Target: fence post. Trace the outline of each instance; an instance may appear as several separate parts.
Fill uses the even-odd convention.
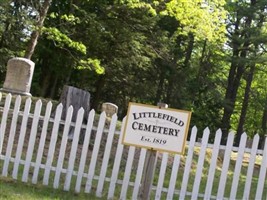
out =
[[[157,151],[152,149],[148,149],[147,151],[144,165],[143,176],[141,183],[141,187],[139,191],[138,198],[138,199],[143,200],[149,200],[152,188],[153,181],[154,175],[157,159]],[[160,108],[168,108],[168,105],[164,103],[159,103],[156,105]]]

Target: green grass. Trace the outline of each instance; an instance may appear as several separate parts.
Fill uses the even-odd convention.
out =
[[[53,179],[54,172],[51,172],[50,177],[50,186],[42,186],[41,183],[43,179],[43,174],[44,170],[41,168],[38,177],[38,185],[27,184],[20,181],[15,181],[10,178],[0,177],[0,200],[5,199],[23,200],[25,199],[29,200],[48,199],[99,199],[94,196],[86,194],[82,191],[78,195],[73,192],[64,192],[62,188],[65,180],[65,175],[61,174],[60,180],[60,186],[57,190],[52,188],[51,180]],[[199,193],[204,193],[205,189],[212,151],[211,149],[207,150],[202,174],[202,178],[199,190]],[[225,191],[225,197],[229,197],[233,176],[233,172],[235,167],[236,153],[232,153],[232,156],[229,169],[227,176],[227,181]],[[242,198],[244,186],[246,178],[247,166],[249,164],[244,162],[242,166],[238,189],[237,198]],[[251,189],[251,199],[254,199],[258,180],[259,167],[262,157],[258,155],[255,165],[255,176],[253,177]],[[213,186],[212,195],[216,195],[221,174],[222,160],[218,159]],[[186,156],[181,156],[180,165],[177,176],[176,189],[181,188],[182,181]],[[172,160],[174,155],[169,155],[169,159],[163,186],[168,189],[172,168]],[[129,147],[125,147],[122,159],[118,178],[122,180],[123,179],[127,156],[127,152]],[[113,151],[111,152],[111,156],[107,173],[107,177],[111,176],[117,142],[113,146]],[[187,191],[192,191],[196,170],[192,170],[189,177]],[[195,149],[191,168],[196,169],[200,147],[195,147]],[[134,183],[137,168],[138,160],[134,161],[130,181]],[[160,160],[159,158],[155,173],[154,184],[156,187],[160,169]],[[99,175],[102,163],[100,158],[96,164],[95,174]],[[118,199],[120,195],[121,185],[117,184],[115,190],[115,195]],[[103,194],[106,200],[109,183],[104,183]],[[131,199],[133,187],[129,185],[126,198]],[[100,152],[104,152],[105,145],[107,137],[103,137]],[[267,180],[265,181],[263,199],[267,198]],[[19,169],[18,180],[21,180],[23,165],[20,165]],[[93,186],[92,190],[94,194],[98,181],[93,180]],[[12,174],[13,167],[13,163],[10,163],[9,168],[9,175]],[[64,159],[64,163],[63,168],[67,169],[68,159]],[[96,113],[95,122],[96,127],[100,115]],[[59,147],[61,138],[61,132],[59,135],[57,148],[59,151]],[[30,167],[29,180],[31,180],[31,176],[33,171],[33,167]],[[53,161],[53,166],[56,166],[57,162],[57,157],[56,155]],[[75,178],[72,178],[71,184],[71,188],[74,188]],[[26,148],[22,153],[22,159],[25,159],[26,153]],[[85,172],[89,171],[88,170],[90,158],[87,162]],[[116,131],[121,127],[121,122],[118,121]],[[90,140],[90,149],[93,150],[93,140]],[[76,162],[74,168],[77,172],[79,162]],[[162,199],[166,199],[166,193],[162,191]],[[8,128],[10,125],[12,115],[9,115]],[[52,124],[50,124],[48,134],[49,135],[52,129]],[[1,170],[4,161],[0,160],[0,168]],[[114,135],[114,140],[118,141],[118,135]],[[36,160],[36,155],[34,152],[32,161]],[[68,158],[69,151],[66,151],[65,158]],[[155,190],[151,192],[152,198],[155,194]],[[176,193],[174,196],[175,199],[180,198]],[[84,185],[86,180],[84,178],[81,185]],[[3,106],[3,99],[0,103],[0,107]],[[13,97],[11,109],[12,107],[13,109],[14,99]],[[11,157],[15,157],[15,152],[13,152]],[[48,102],[44,101],[43,106]],[[23,102],[25,102],[25,98],[23,96]],[[45,164],[45,159],[41,162]],[[79,144],[80,151],[82,146]],[[33,105],[31,111],[33,114]],[[37,98],[32,101],[36,102]],[[41,111],[45,111],[44,107]],[[40,131],[36,134],[40,134]]]
[[[22,183],[21,181],[12,180],[11,178],[7,178],[3,177],[0,176],[0,200],[77,200],[75,199],[84,200],[89,200],[87,199],[94,200],[101,200],[101,198],[98,198],[90,194],[80,193],[78,194],[72,191],[64,192],[66,191],[60,190],[56,190],[52,188],[40,185],[35,185],[26,183]]]
[[[73,191],[69,192],[63,192],[64,175],[61,176],[61,184],[60,189],[53,189],[52,187],[51,180],[49,186],[42,186],[41,184],[43,176],[43,170],[40,170],[39,179],[39,184],[34,185],[30,183],[23,183],[20,181],[15,181],[10,178],[2,177],[0,175],[0,200],[5,199],[15,199],[13,200],[32,199],[63,199],[99,199],[94,196],[95,188],[98,182],[95,179],[93,182],[92,194],[89,195],[82,192],[76,195]],[[209,151],[205,160],[199,192],[203,194],[205,190],[210,159]],[[227,177],[227,183],[225,189],[225,197],[229,197],[233,177],[233,173],[235,165],[235,160],[231,160],[229,169]],[[238,199],[242,198],[243,192],[246,177],[247,165],[242,166],[240,181],[239,179],[239,188],[237,194]],[[184,169],[185,160],[184,156],[182,156],[175,188],[180,188],[182,180]],[[217,193],[218,186],[221,173],[220,167],[216,169],[216,171],[213,186],[213,190],[212,195],[216,195]],[[167,166],[166,173],[166,177],[164,183],[164,187],[168,189],[172,167],[171,163]],[[250,198],[254,200],[257,186],[258,178],[257,176],[253,178],[251,188],[251,194]],[[187,191],[192,191],[195,175],[195,170],[191,170],[188,182]],[[196,166],[197,162],[199,150],[197,147],[193,157],[193,162],[192,166]],[[160,164],[158,160],[158,166],[155,173],[154,185],[157,185],[158,176]],[[109,183],[105,183],[105,186],[103,192],[104,199],[107,199],[107,194]],[[117,184],[115,192],[115,196],[119,199],[121,186]],[[127,193],[127,198],[130,199],[132,194],[133,187],[129,186]],[[119,179],[123,179],[124,171],[122,165],[119,175]],[[266,197],[267,181],[265,183],[263,195],[263,199],[267,198]],[[20,165],[18,180],[21,180],[22,169]],[[135,179],[135,173],[131,173],[131,181],[133,182]],[[166,199],[166,194],[164,191],[162,194],[162,199]],[[12,174],[12,169],[13,163],[10,166],[9,174]],[[99,174],[100,165],[96,169],[96,174]],[[112,167],[108,168],[108,174],[110,175]],[[73,178],[71,188],[74,188],[73,182],[76,178]],[[152,198],[155,194],[155,190],[151,192]],[[51,172],[50,177],[52,180],[54,172]],[[175,199],[179,198],[179,195],[174,194]],[[0,162],[0,170],[2,167],[3,162]],[[221,164],[219,160],[217,165],[221,166],[222,162]],[[256,163],[261,162],[259,157]],[[258,170],[255,169],[255,173],[258,174]],[[186,198],[190,199],[190,195]],[[83,181],[83,185],[85,184]]]

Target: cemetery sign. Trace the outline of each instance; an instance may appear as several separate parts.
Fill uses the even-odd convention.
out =
[[[160,151],[164,151],[174,153],[183,154],[184,152],[185,145],[191,116],[191,112],[182,110],[161,108],[154,106],[140,104],[134,103],[129,103],[128,111],[127,113],[126,124],[124,130],[122,142],[123,144],[137,146]]]

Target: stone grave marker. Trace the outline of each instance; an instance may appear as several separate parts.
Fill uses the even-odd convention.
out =
[[[32,79],[35,63],[28,59],[24,58],[15,57],[15,58],[10,59],[7,64],[7,71],[5,81],[3,86],[0,90],[1,91],[8,93],[30,96],[31,96],[30,92]]]
[[[118,110],[118,106],[114,104],[109,102],[106,102],[102,104],[102,113],[103,111],[105,112],[107,117],[109,118],[113,117],[111,116],[116,113],[117,115]]]
[[[62,120],[65,120],[66,118],[67,111],[69,107],[69,106],[73,106],[73,109],[72,122],[76,122],[77,115],[80,108],[82,107],[84,110],[84,117],[83,121],[85,122],[88,120],[88,116],[90,111],[90,93],[87,91],[71,86],[65,85],[59,101],[63,106],[62,116]],[[71,125],[68,137],[69,139],[73,139],[74,131],[75,127],[72,127]],[[83,137],[84,133],[84,129],[82,129],[82,134],[81,132],[80,137]]]

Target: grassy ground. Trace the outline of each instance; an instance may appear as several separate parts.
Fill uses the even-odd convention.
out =
[[[65,192],[61,189],[56,190],[51,187],[42,186],[41,184],[35,185],[23,183],[20,181],[15,181],[10,178],[0,177],[0,200],[7,200],[11,199],[18,200],[33,200],[58,199],[62,200],[89,199],[99,199],[92,195],[84,194],[82,191],[79,195],[72,192]],[[199,192],[204,194],[212,151],[209,149],[205,158],[205,163],[203,167],[203,175],[200,186]],[[232,156],[227,177],[227,182],[225,190],[225,197],[229,196],[233,177],[233,172],[235,167],[236,153],[232,153]],[[243,162],[239,183],[237,198],[242,198],[247,169],[248,159]],[[251,199],[254,199],[255,192],[258,180],[259,168],[261,161],[261,156],[258,156],[255,164],[254,175],[251,187]],[[222,161],[218,158],[214,181],[213,195],[217,195],[217,190],[221,173]],[[168,189],[172,168],[173,156],[169,156],[167,169],[166,170],[166,177],[164,181],[164,187]],[[180,188],[183,176],[185,161],[186,156],[182,156],[177,179],[176,188]],[[124,152],[119,175],[119,179],[123,179],[127,156],[127,152]],[[192,191],[195,174],[195,170],[190,171],[190,177],[188,181],[188,186],[187,191]],[[192,163],[192,168],[196,169],[200,149],[196,146]],[[66,159],[63,166],[66,170],[68,164],[71,142],[68,142],[65,154]],[[135,181],[135,170],[137,170],[138,159],[135,159],[132,169],[132,173],[130,179],[131,183]],[[155,174],[154,185],[157,185],[157,182],[160,169],[160,159],[158,159],[158,163]],[[54,167],[57,162],[58,151],[61,138],[61,134],[59,134],[59,139],[53,164]],[[95,174],[99,175],[102,163],[100,158],[97,162]],[[110,163],[113,163],[117,144],[115,142],[113,151],[111,153]],[[105,143],[107,138],[103,136],[102,143],[100,150],[101,156],[104,151]],[[117,184],[115,192],[117,198],[120,196],[120,192],[121,186]],[[267,195],[267,180],[265,181],[263,199],[266,199]],[[39,180],[42,180],[44,170],[41,169],[38,176]],[[77,160],[80,156],[82,144],[78,144],[78,153]],[[108,186],[110,184],[105,184],[103,195],[108,195],[107,194]],[[133,188],[129,187],[127,194],[130,200],[131,198],[131,192]],[[112,166],[110,166],[107,173],[107,177],[111,177],[111,172]],[[19,172],[19,176],[18,180],[21,180],[22,168],[22,164]],[[22,154],[22,159],[25,159],[26,150],[25,148]],[[90,158],[88,160],[85,171],[88,171]],[[73,170],[78,170],[78,160]],[[9,174],[11,174],[13,164],[10,164]],[[62,180],[60,184],[64,184],[64,175],[61,175]],[[164,191],[162,194],[162,199],[167,198]],[[93,186],[97,186],[97,181],[93,180]],[[3,161],[0,160],[0,169],[2,169]],[[47,150],[45,147],[45,155],[47,155],[48,147],[48,142],[47,145]],[[90,150],[93,150],[93,142],[89,147]],[[174,195],[174,199],[179,199],[178,195]],[[18,140],[15,138],[14,149]],[[118,135],[116,135],[114,140],[118,141]],[[36,155],[34,154],[32,160],[36,160]],[[3,106],[3,99],[0,103],[0,107]],[[11,119],[11,115],[9,115],[9,126]],[[47,102],[43,100],[43,105],[47,104]],[[7,141],[4,144],[4,150],[6,147]],[[155,195],[155,191],[153,191],[151,196]],[[97,114],[96,119],[96,123],[99,117]],[[117,131],[119,128],[121,124],[118,124]],[[30,179],[32,174],[31,172],[28,179]],[[136,158],[138,158],[138,153],[136,153]],[[51,177],[55,172],[51,172]],[[88,158],[91,156],[88,152]],[[33,98],[33,102],[37,101]],[[43,113],[46,109],[42,109]],[[51,132],[51,125],[49,133]],[[48,133],[47,138],[50,136]],[[13,100],[11,104],[14,104]],[[26,140],[30,139],[26,137]],[[128,150],[128,147],[124,148]],[[106,199],[106,196],[102,199]],[[6,131],[8,134],[9,130]],[[32,109],[31,113],[33,113]]]
[[[53,189],[51,184],[48,186],[42,186],[41,183],[36,185],[29,183],[23,183],[20,181],[16,181],[11,178],[1,177],[0,175],[0,200],[29,200],[44,200],[48,199],[61,200],[71,200],[80,199],[78,200],[89,199],[100,199],[95,197],[94,194],[89,195],[82,192],[76,195],[73,191],[66,192],[61,189]],[[203,194],[205,192],[205,188],[207,179],[207,174],[209,169],[210,157],[211,152],[208,151],[202,174],[203,174],[200,185],[199,192]],[[227,182],[225,190],[225,197],[229,197],[230,192],[233,178],[233,173],[235,165],[235,161],[233,157],[230,163],[229,169],[227,177]],[[242,166],[241,173],[239,183],[239,188],[237,192],[237,198],[242,199],[246,177],[247,167],[244,162],[244,165]],[[255,163],[255,168],[254,170],[255,176],[252,181],[251,190],[251,194],[250,199],[255,199],[255,195],[257,186],[258,178],[257,174],[259,173],[259,165]],[[183,157],[181,159],[181,166],[179,169],[176,186],[175,188],[180,188],[184,171],[184,167],[185,161]],[[216,196],[221,172],[220,168],[217,168],[214,179],[213,188],[212,194]],[[170,159],[166,171],[166,177],[164,183],[164,187],[168,189],[171,174],[172,166],[172,159]],[[190,171],[190,177],[188,183],[187,191],[192,191],[193,184],[194,182],[195,170]],[[196,166],[198,157],[199,149],[197,148],[193,157],[192,166]],[[158,166],[155,173],[154,185],[157,185],[157,183],[160,167],[160,161],[157,166]],[[267,195],[267,179],[264,186],[263,199],[266,199]],[[115,196],[118,197],[120,196],[120,192],[121,186],[117,185],[116,187]],[[104,197],[102,199],[106,199],[107,192],[109,183],[105,185],[103,193]],[[119,174],[119,178],[122,179],[123,178],[125,162],[121,169]],[[127,194],[127,198],[130,199],[132,194],[131,192],[133,188],[129,187]],[[93,180],[93,194],[97,184],[97,180]],[[131,181],[134,182],[135,178],[135,173],[131,173]],[[166,199],[167,197],[165,192],[162,192],[162,199]],[[18,180],[22,180],[21,179],[22,170],[19,170],[19,175]],[[256,163],[261,163],[261,157],[258,158]],[[99,174],[100,165],[96,170],[96,174]],[[9,174],[13,173],[12,172],[12,165],[11,163]],[[174,195],[174,199],[179,199],[179,195]],[[2,169],[3,162],[0,162],[0,169]],[[42,180],[42,172],[39,175],[40,180]],[[222,163],[218,160],[218,164],[220,167]],[[151,196],[155,196],[155,191],[153,191]],[[108,176],[110,176],[110,170],[108,170]],[[62,188],[63,180],[60,188]],[[54,174],[51,172],[51,176]],[[70,187],[74,189],[74,186]],[[187,198],[190,199],[190,196]]]
[[[61,190],[56,190],[52,188],[47,187],[40,185],[35,185],[19,182],[21,181],[17,181],[10,179],[12,178],[5,178],[0,176],[0,200],[79,200],[89,200],[87,199],[94,200],[101,200],[101,198],[97,198],[94,196],[87,194],[82,193],[78,194],[75,193],[71,191],[70,192],[66,192]]]

